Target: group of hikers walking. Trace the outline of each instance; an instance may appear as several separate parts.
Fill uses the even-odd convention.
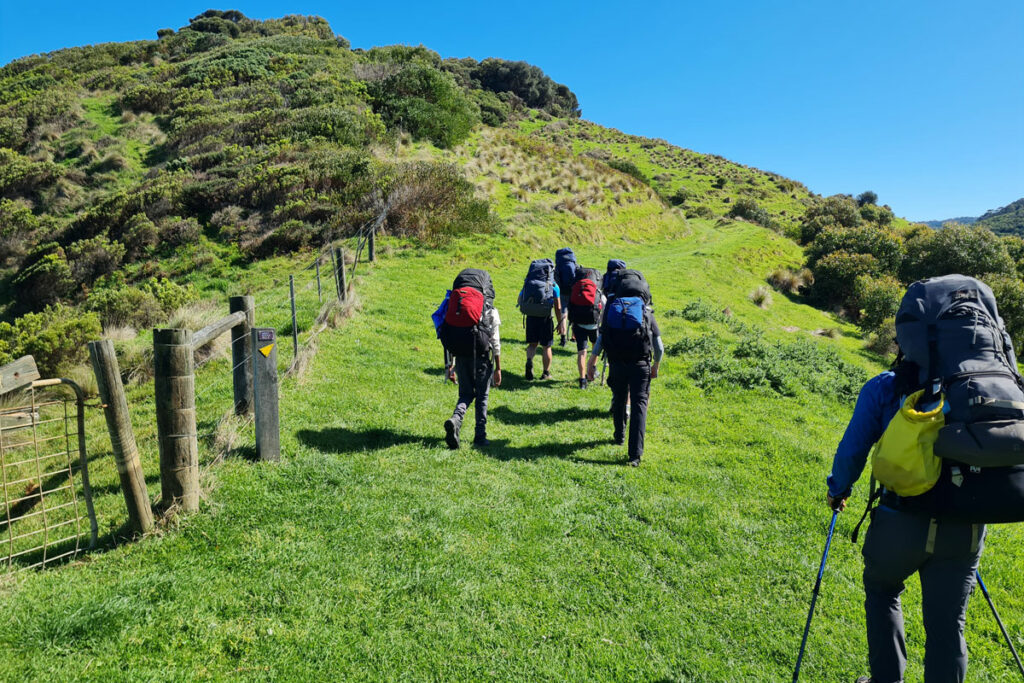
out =
[[[608,364],[608,386],[612,389],[613,443],[625,445],[628,425],[627,463],[638,467],[643,453],[650,382],[656,376],[665,349],[654,314],[649,284],[640,271],[629,269],[621,259],[608,260],[606,273],[580,266],[571,247],[557,250],[555,258],[531,261],[516,303],[523,317],[526,345],[525,381],[535,380],[534,361],[540,350],[541,362],[540,380],[550,380],[556,329],[563,347],[571,337],[577,348],[578,387],[585,390],[595,378],[597,359],[603,354]],[[475,430],[473,444],[482,448],[490,444],[487,435],[487,405],[490,386],[501,386],[500,316],[494,304],[495,292],[489,273],[469,267],[460,272],[433,317],[437,335],[446,350],[446,375],[458,385],[458,399],[452,416],[444,422],[445,441],[452,450],[460,447],[462,425],[469,406],[475,402]]]
[[[1012,343],[990,287],[972,277],[949,275],[915,282],[907,289],[894,319],[899,352],[891,368],[868,381],[861,390],[852,416],[835,453],[825,498],[833,515],[792,680],[797,681],[837,519],[871,458],[871,493],[866,510],[852,536],[856,540],[861,524],[871,516],[863,547],[863,586],[870,676],[861,676],[856,683],[898,683],[904,680],[907,652],[900,598],[909,577],[919,574],[925,634],[924,680],[928,683],[963,683],[967,669],[967,648],[964,636],[967,606],[975,585],[980,585],[1023,675],[1024,668],[978,573],[988,524],[1024,522],[1024,387]],[[604,353],[609,365],[608,384],[612,390],[613,442],[624,444],[628,425],[628,463],[638,466],[643,452],[649,390],[664,351],[646,278],[619,260],[609,260],[606,274],[577,265],[571,249],[560,249],[555,257],[531,262],[518,301],[526,332],[527,354],[524,377],[532,381],[537,348],[542,352],[542,379],[550,378],[556,324],[563,346],[568,335],[576,341],[580,389],[595,379],[597,359]],[[487,402],[490,385],[501,385],[500,323],[490,276],[480,269],[462,270],[434,317],[437,333],[451,358],[449,377],[459,385],[455,411],[444,424],[447,446],[458,449],[462,423],[469,405],[476,401],[475,444],[487,446]]]

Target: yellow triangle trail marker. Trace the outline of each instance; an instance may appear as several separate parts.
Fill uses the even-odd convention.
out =
[[[269,357],[270,353],[274,347],[273,343],[264,346],[259,348],[260,353],[265,357]]]

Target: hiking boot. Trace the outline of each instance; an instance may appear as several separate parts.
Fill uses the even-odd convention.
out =
[[[528,361],[525,368],[525,380],[530,381],[534,380],[533,367],[532,362]]]
[[[588,385],[587,382],[586,378],[579,378],[579,388],[582,389],[586,389]]]
[[[476,437],[473,441],[473,446],[477,448],[485,448],[491,445],[491,442],[485,437]]]
[[[540,379],[542,380],[546,380],[551,379],[551,372],[549,371],[544,371],[541,376]]]
[[[632,467],[639,467],[641,462],[640,458],[638,457],[636,458],[630,458],[628,462],[628,465]]]
[[[622,433],[614,433],[613,436],[613,443],[616,445],[625,445],[625,435]]]
[[[567,344],[567,339],[566,335],[560,335],[560,346],[564,348]]]
[[[444,422],[445,434],[445,441],[449,449],[455,450],[459,448],[459,427],[453,417]]]

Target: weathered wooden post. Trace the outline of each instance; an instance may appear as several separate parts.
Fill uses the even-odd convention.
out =
[[[280,461],[280,448],[277,357],[276,331],[272,328],[254,328],[251,333],[254,352],[254,395],[256,448],[257,458],[262,461]]]
[[[344,257],[344,250],[340,247],[335,249],[336,253],[336,281],[338,285],[339,293],[339,300],[344,301],[347,297],[347,288]]]
[[[315,270],[317,287],[318,299],[319,303],[323,303],[322,294],[321,282],[320,267],[320,256],[318,253],[315,263]]]
[[[162,505],[165,510],[178,503],[184,512],[197,511],[199,502],[199,480],[192,333],[185,328],[154,329],[153,337],[154,351],[154,386],[160,462]]]
[[[291,366],[294,367],[298,359],[298,351],[296,309],[295,296],[294,279],[294,275],[289,275],[290,300],[291,310],[291,329],[293,344],[293,354]]]
[[[89,353],[97,382],[100,399],[104,405],[104,412],[116,465],[128,512],[130,528],[137,533],[145,533],[153,528],[153,517],[139,454],[132,427],[118,362],[113,344],[110,340],[88,342]]]
[[[229,298],[229,313],[243,312],[246,316],[245,321],[231,328],[234,402],[236,415],[244,416],[252,414],[253,390],[253,364],[251,358],[253,351],[250,332],[254,324],[254,298],[250,296],[234,296]]]
[[[376,223],[371,227],[368,238],[368,262],[375,262],[375,245]]]
[[[338,270],[336,254],[337,249],[332,246],[330,250],[335,287],[336,291],[336,295],[339,301],[342,299],[342,296],[340,284],[338,277]]]

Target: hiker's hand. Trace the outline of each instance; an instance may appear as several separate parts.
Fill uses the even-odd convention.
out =
[[[454,367],[447,367],[447,377],[452,383],[457,385],[457,379]]]
[[[659,365],[660,364],[656,363],[652,365],[651,370],[651,378],[654,379],[658,377],[659,371]]]
[[[493,385],[497,387],[501,385],[501,379],[502,377],[500,369],[495,369],[493,376]]]
[[[826,498],[830,509],[832,510],[841,512],[845,510],[848,498],[847,497],[839,498],[834,498],[830,495],[826,493]]]

